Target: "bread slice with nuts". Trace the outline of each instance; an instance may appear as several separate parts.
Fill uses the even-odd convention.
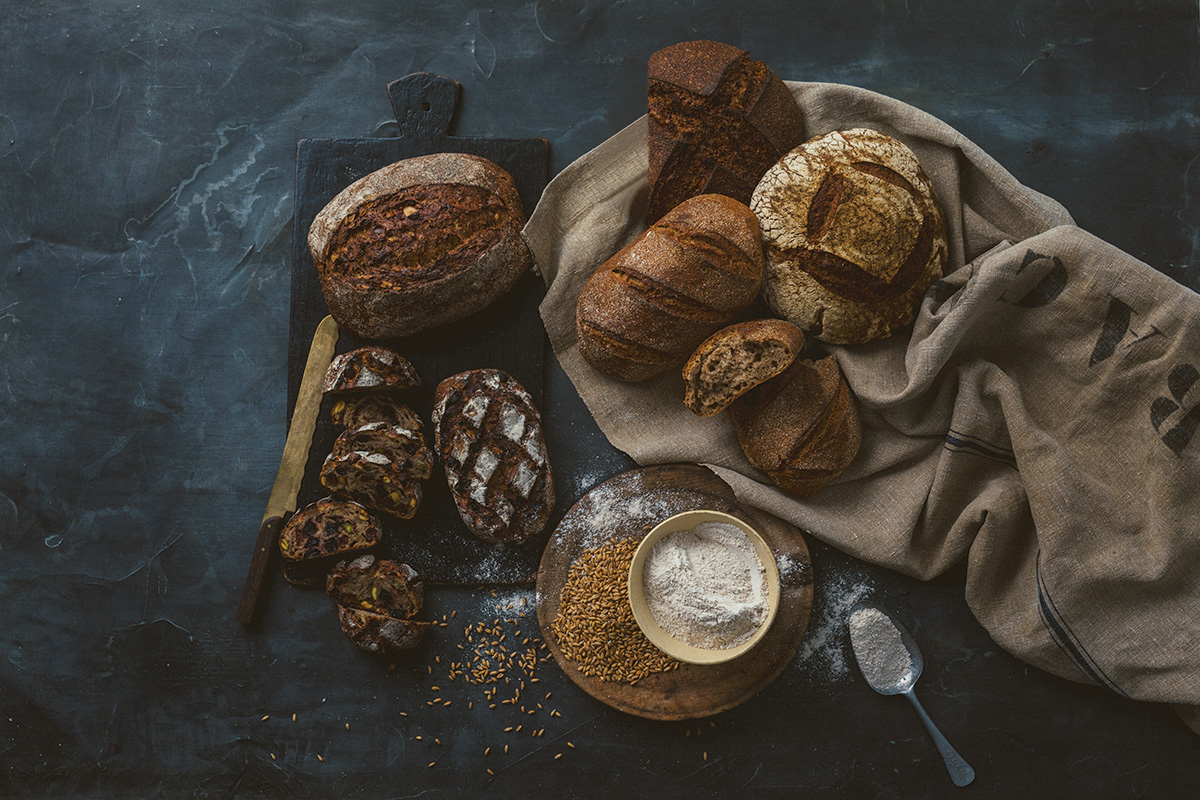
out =
[[[419,375],[409,361],[394,351],[378,346],[364,346],[334,357],[327,368],[322,393],[340,395],[362,392],[401,391],[422,385]]]
[[[793,362],[804,345],[804,334],[798,326],[784,320],[762,319],[733,324],[722,329],[701,343],[682,370],[685,387],[684,404],[696,415],[706,417],[720,413],[739,396],[782,372]]]
[[[389,394],[374,392],[343,396],[335,400],[330,410],[330,416],[334,425],[339,428],[353,430],[372,423],[380,422],[414,431],[422,431],[423,423],[419,416],[408,406]]]
[[[423,584],[415,570],[407,564],[389,560],[378,560],[369,555],[338,564],[330,574],[326,586],[327,595],[337,604],[340,624],[344,633],[356,647],[373,654],[386,655],[410,648],[419,643],[433,623],[411,619],[421,609],[424,595]]]
[[[430,477],[432,470],[432,460],[421,431],[378,422],[343,432],[335,442],[333,449],[323,465],[320,478],[323,485],[333,493],[353,499],[370,508],[407,520],[416,514],[422,496],[420,482]]]
[[[292,584],[308,587],[323,586],[332,567],[338,562],[364,552],[378,545],[382,538],[382,530],[378,522],[363,505],[353,501],[325,498],[307,506],[294,514],[282,530],[279,539],[279,547],[283,560],[285,578]]]

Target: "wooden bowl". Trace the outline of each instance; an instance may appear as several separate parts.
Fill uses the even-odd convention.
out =
[[[781,590],[779,572],[773,552],[758,532],[741,519],[722,512],[707,510],[697,510],[677,514],[658,524],[644,538],[633,556],[628,579],[629,597],[634,617],[641,630],[654,645],[667,654],[683,662],[694,664],[717,664],[729,661],[747,653],[766,635],[779,607]],[[722,649],[709,649],[695,646],[671,636],[655,620],[649,609],[644,592],[643,575],[645,563],[655,544],[669,534],[683,530],[689,530],[704,522],[721,522],[733,525],[744,532],[752,544],[765,572],[768,604],[767,614],[762,624],[748,640],[734,647]]]

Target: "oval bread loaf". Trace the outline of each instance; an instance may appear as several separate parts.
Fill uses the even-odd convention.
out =
[[[734,401],[728,412],[741,447],[752,466],[765,473],[782,490],[795,496],[809,496],[823,489],[853,461],[861,442],[861,428],[855,402],[834,355],[815,361],[797,360],[784,372]]]
[[[833,343],[861,343],[882,338],[911,322],[925,290],[942,275],[948,251],[944,217],[932,185],[912,151],[900,141],[874,130],[856,129],[820,136],[791,151],[764,175],[750,202],[759,220],[767,250],[767,275],[764,294],[772,309],[816,338]]]
[[[722,193],[747,204],[760,177],[785,153],[805,140],[802,114],[791,92],[771,70],[739,48],[715,41],[691,41],[676,44],[653,53],[648,62],[648,134],[650,195],[646,221],[654,222],[687,198],[706,193]]]
[[[507,172],[487,159],[467,154],[441,153],[403,160],[363,177],[338,194],[315,218],[309,230],[308,245],[329,311],[340,326],[365,339],[398,338],[462,318],[489,305],[510,289],[533,262],[521,233],[526,218],[514,182]]]
[[[507,373],[492,368],[462,372],[440,382],[435,393],[433,418],[435,447],[461,518],[470,530],[482,540],[494,543],[520,544],[543,530],[555,503],[554,483],[544,439],[540,414],[527,390]]]
[[[747,206],[723,195],[709,194],[687,199],[597,269],[582,288],[577,303],[577,341],[583,357],[599,371],[622,381],[642,381],[657,377],[686,359],[707,336],[730,322],[753,302],[763,283],[763,258],[758,223]]]
[[[722,329],[701,343],[685,365],[682,374],[685,388],[684,403],[697,416],[712,416],[721,412],[738,397],[758,385],[776,376],[791,364],[804,346],[805,338],[800,328],[788,321],[776,319],[763,319],[736,323]]]

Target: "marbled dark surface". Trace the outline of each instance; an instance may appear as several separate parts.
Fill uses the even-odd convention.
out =
[[[525,718],[511,705],[487,709],[480,688],[444,681],[463,631],[450,624],[392,672],[348,648],[322,598],[276,585],[263,628],[247,633],[233,620],[247,559],[284,438],[293,179],[297,139],[395,134],[385,83],[417,69],[448,75],[464,85],[457,133],[549,138],[552,174],[643,113],[646,56],[672,42],[709,37],[745,46],[784,78],[848,82],[893,95],[956,125],[1027,184],[1062,201],[1082,226],[1194,289],[1200,288],[1200,39],[1196,4],[1177,0],[985,3],[980,0],[809,2],[531,2],[492,7],[464,2],[45,2],[6,5],[0,24],[0,601],[0,797],[209,797],[692,796],[957,797],[930,742],[904,700],[874,696],[846,661],[847,645],[832,617],[838,603],[867,592],[906,621],[924,648],[928,671],[918,687],[930,713],[979,774],[967,793],[992,797],[1181,797],[1200,789],[1200,743],[1168,709],[1139,705],[1029,669],[996,647],[967,611],[958,573],[922,585],[812,545],[820,588],[810,639],[778,682],[740,708],[699,724],[653,724],[621,715],[581,694],[549,663],[538,669],[545,708]],[[555,421],[548,432],[566,503],[625,463],[593,428],[561,372],[547,374]],[[462,623],[499,616],[489,592],[432,591],[430,613]]]

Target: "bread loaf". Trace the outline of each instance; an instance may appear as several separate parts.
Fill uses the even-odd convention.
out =
[[[723,195],[707,194],[683,202],[597,269],[582,289],[577,302],[577,340],[583,357],[599,371],[623,381],[643,381],[660,375],[686,359],[701,341],[741,313],[756,298],[763,281],[763,259],[758,224],[747,206]]]
[[[684,404],[697,416],[712,416],[722,411],[735,399],[754,387],[777,375],[789,366],[804,346],[804,333],[794,324],[778,319],[762,319],[733,324],[715,333],[700,345],[686,363],[682,373],[685,389]]]
[[[818,361],[798,360],[780,375],[739,398],[730,405],[728,412],[741,447],[752,466],[765,473],[783,491],[796,496],[809,496],[821,490],[850,464],[857,453],[861,439],[861,429],[855,402],[834,355],[830,355]]]
[[[402,391],[419,386],[421,382],[415,369],[408,360],[391,350],[376,346],[368,346],[355,349],[334,357],[327,369],[323,387],[323,393],[339,395],[368,392]]]
[[[725,194],[746,204],[760,178],[779,157],[805,140],[802,116],[792,94],[778,77],[761,62],[751,59],[748,53],[730,45],[711,41],[690,41],[663,48],[650,56],[648,68],[648,131],[650,196],[646,220],[651,224],[687,198],[706,193]]]
[[[521,233],[526,218],[512,176],[489,160],[468,154],[440,153],[401,161],[368,175],[343,190],[315,217],[308,234],[309,251],[319,274],[322,292],[330,313],[340,326],[365,339],[398,338],[462,318],[489,305],[510,289],[533,262]]]
[[[540,414],[526,388],[506,373],[491,368],[463,372],[443,380],[436,389],[433,417],[435,447],[461,518],[474,534],[486,542],[520,544],[543,530],[555,503],[554,481],[544,440]]]
[[[945,223],[934,189],[911,150],[897,140],[873,130],[857,129],[820,136],[791,151],[763,176],[750,203],[760,222],[767,251],[766,299],[775,311],[816,338],[835,343],[862,343],[887,336],[911,322],[925,290],[942,275],[948,252]]]
[[[433,623],[408,619],[399,619],[371,611],[338,605],[337,609],[340,626],[343,632],[356,647],[374,655],[386,656],[398,654],[419,644]]]
[[[375,547],[382,539],[382,530],[377,520],[359,503],[331,498],[325,498],[309,505],[295,513],[281,531],[278,543],[283,562],[285,579],[296,585],[310,587],[323,586],[330,569],[338,562]]]

